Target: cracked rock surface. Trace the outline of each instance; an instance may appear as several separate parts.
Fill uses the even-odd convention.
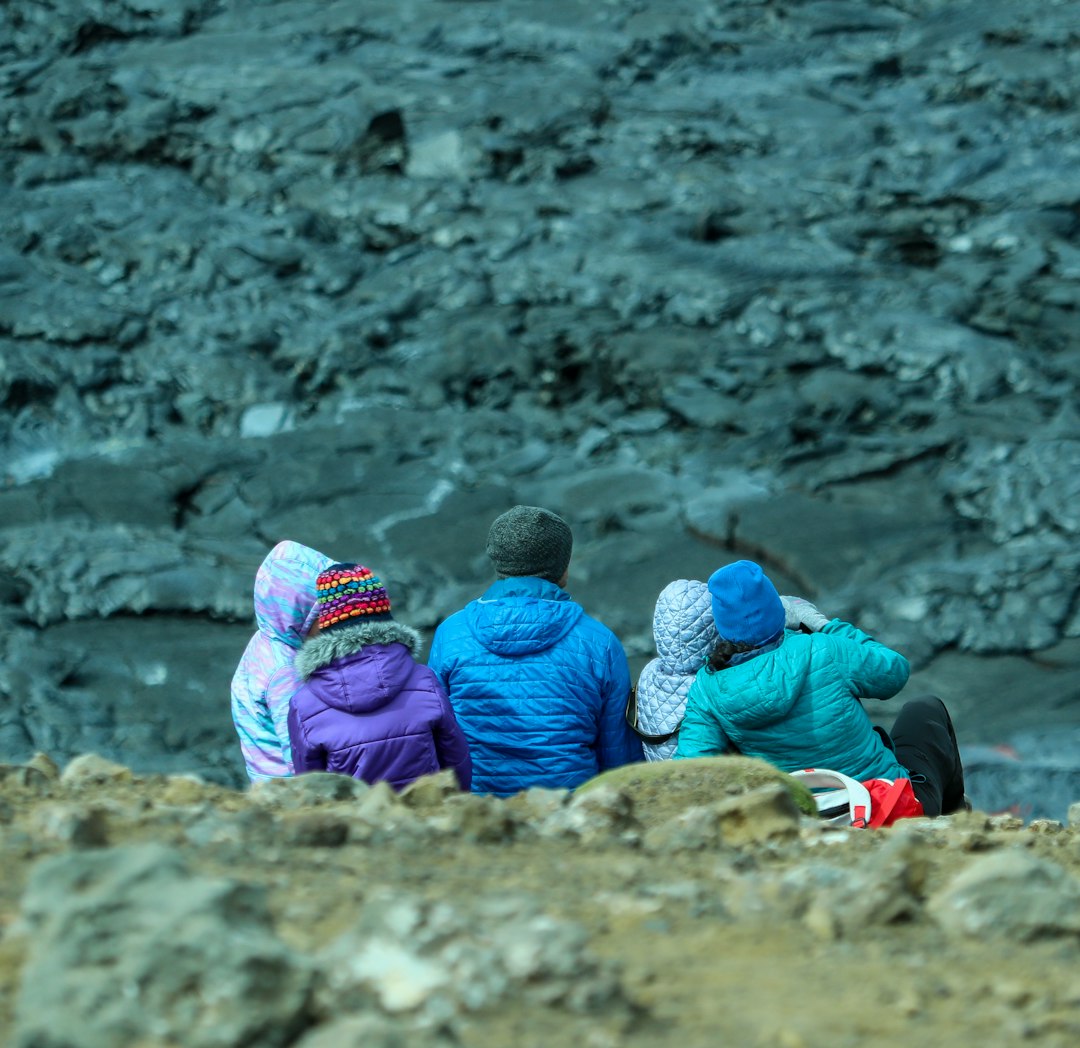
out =
[[[374,566],[387,581],[400,617],[427,632],[487,585],[483,542],[489,520],[514,502],[543,503],[568,517],[576,534],[570,589],[623,639],[636,671],[651,656],[651,608],[663,585],[743,554],[759,558],[780,583],[904,651],[917,669],[909,693],[935,689],[954,711],[977,802],[1059,818],[1079,793],[1080,635],[1077,496],[1080,257],[1078,3],[987,0],[750,4],[728,0],[500,2],[8,0],[0,12],[0,756],[96,751],[148,771],[197,771],[229,785],[242,780],[226,702],[229,678],[249,633],[253,573],[270,545],[286,537]]]

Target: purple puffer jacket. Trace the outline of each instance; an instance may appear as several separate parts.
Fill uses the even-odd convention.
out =
[[[468,745],[439,682],[429,668],[415,661],[421,646],[418,632],[389,619],[333,628],[306,641],[295,662],[296,669],[305,683],[294,695],[289,705],[288,726],[295,772],[326,771],[349,775],[369,783],[384,781],[399,790],[421,776],[452,767],[463,790],[470,790],[472,771]]]

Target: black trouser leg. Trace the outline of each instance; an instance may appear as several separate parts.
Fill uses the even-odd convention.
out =
[[[909,772],[914,791],[921,802],[927,817],[953,813],[963,807],[965,790],[963,772],[955,732],[947,710],[941,700],[932,695],[905,702],[894,723],[891,732],[897,759]]]

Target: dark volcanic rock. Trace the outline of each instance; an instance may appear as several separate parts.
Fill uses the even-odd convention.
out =
[[[1004,742],[1028,693],[1055,723],[1076,724],[1076,504],[1078,247],[1076,4],[920,0],[904,3],[447,3],[11,0],[0,12],[0,616],[0,756],[19,761],[43,745],[62,758],[89,748],[139,767],[189,768],[235,781],[241,772],[227,717],[228,681],[248,630],[252,575],[267,547],[285,536],[377,566],[403,617],[428,631],[487,584],[482,542],[488,520],[515,500],[548,503],[575,524],[574,593],[622,635],[637,668],[650,653],[652,601],[670,578],[699,576],[733,555],[758,556],[780,580],[903,649],[952,706],[971,743]],[[1011,660],[1009,695],[984,695],[993,660]],[[1063,658],[1050,695],[1039,652]]]

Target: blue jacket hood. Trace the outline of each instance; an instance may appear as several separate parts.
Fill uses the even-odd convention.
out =
[[[478,643],[494,654],[511,657],[533,654],[550,648],[569,634],[583,614],[583,609],[560,587],[544,579],[529,576],[509,578],[498,581],[466,608],[469,631]]]

